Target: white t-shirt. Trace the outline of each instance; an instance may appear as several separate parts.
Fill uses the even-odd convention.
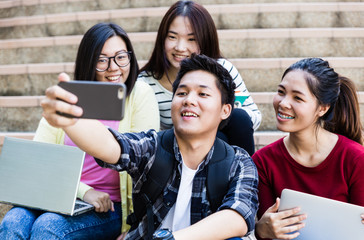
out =
[[[164,219],[162,223],[161,228],[166,228],[172,231],[176,231],[187,227],[191,225],[190,218],[191,201],[193,180],[195,175],[197,171],[189,168],[185,165],[183,161],[182,168],[182,173],[180,185],[177,196],[176,203],[172,207]]]

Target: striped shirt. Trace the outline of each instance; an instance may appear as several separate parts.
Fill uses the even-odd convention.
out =
[[[254,229],[255,221],[255,217],[258,206],[257,190],[258,176],[256,168],[252,160],[247,152],[238,147],[234,146],[235,154],[235,158],[232,164],[229,177],[229,189],[223,200],[218,210],[227,209],[232,209],[239,213],[245,220],[247,224],[249,233]],[[96,160],[99,165],[103,167],[107,167],[119,171],[127,171],[133,179],[133,192],[138,193],[146,180],[146,176],[154,161],[158,145],[157,138],[157,132],[153,130],[137,133],[128,133],[122,134],[109,128],[121,147],[121,155],[119,161],[115,164],[108,164],[97,159]],[[175,158],[177,162],[171,178],[168,181],[160,197],[153,203],[152,210],[154,214],[154,228],[158,229],[169,210],[175,204],[179,187],[182,168],[182,157],[175,138],[173,150]],[[195,223],[211,214],[210,204],[207,198],[206,186],[207,166],[214,152],[214,147],[212,147],[199,167],[193,181],[190,214],[191,212],[191,224]],[[145,214],[137,228],[129,231],[126,239],[144,239],[147,234],[147,218]]]
[[[232,63],[225,59],[222,58],[217,60],[224,68],[228,70],[236,86],[235,92],[236,94],[236,98],[235,107],[243,109],[247,112],[250,117],[252,121],[254,130],[258,128],[261,122],[261,113],[258,108],[250,94],[238,70],[234,67]],[[171,105],[173,93],[162,86],[157,79],[152,76],[146,72],[141,72],[138,77],[138,80],[142,80],[150,85],[154,91],[158,102],[160,114],[161,128],[162,130],[169,129],[173,127],[171,116]],[[248,97],[243,103],[239,102],[239,96],[242,95]]]

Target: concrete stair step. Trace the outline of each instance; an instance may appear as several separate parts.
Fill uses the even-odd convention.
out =
[[[41,15],[57,13],[62,12],[72,12],[85,11],[98,10],[99,6],[98,1],[84,0],[2,0],[0,3],[0,14],[1,18],[21,17],[26,16]]]
[[[336,57],[360,57],[364,56],[364,28],[282,28],[278,29],[240,29],[218,30],[221,50],[226,58],[234,58],[303,57],[313,56]],[[82,36],[78,35],[76,36],[61,36],[53,37],[0,40],[0,64],[16,64],[50,62],[71,62],[75,60],[78,46]],[[141,33],[129,33],[136,55],[138,59],[148,59],[154,46],[156,32],[145,32]]]
[[[303,2],[253,3],[228,4],[229,2],[214,0],[216,1],[199,1],[201,2],[220,3],[213,5],[204,5],[212,15],[218,29],[277,28],[333,27],[364,27],[364,3],[360,2],[317,2],[311,3],[307,2]],[[112,21],[120,25],[128,32],[144,32],[157,31],[161,19],[168,8],[174,1],[170,4],[161,4],[153,6],[166,6],[164,7],[155,7],[131,8],[117,9],[122,7],[113,6],[109,11],[96,7],[98,10],[74,12],[60,11],[60,13],[53,13],[29,16],[23,16],[11,17],[0,19],[0,27],[1,29],[0,38],[5,39],[37,37],[72,35],[82,35],[94,24],[101,21]],[[71,1],[85,6],[88,4],[99,6],[103,0],[96,3]],[[4,11],[9,12],[4,7]]]
[[[34,132],[36,129],[41,118],[42,110],[38,104],[37,106],[33,106],[3,107],[0,108],[0,118],[1,122],[0,131],[21,132]]]
[[[0,120],[1,122],[0,131],[21,132],[34,132],[36,129],[41,118],[42,110],[40,106],[40,102],[43,96],[14,96],[6,97],[0,96]]]
[[[0,132],[0,146],[2,146],[4,141],[4,138],[7,137],[14,137],[19,138],[32,140],[34,136],[35,132]]]
[[[122,8],[135,8],[148,7],[169,6],[173,4],[176,0],[156,0],[152,1],[148,0],[128,1],[98,0],[25,0],[2,0],[0,3],[0,16],[6,18],[20,16],[26,16],[50,14],[62,12],[94,11],[99,10],[108,10]],[[278,2],[275,0],[198,0],[196,1],[203,5],[210,4],[225,4],[258,3],[271,3]],[[294,2],[327,2],[327,0],[280,0],[279,2],[285,3]],[[330,2],[344,2],[346,1],[332,0]],[[360,0],[348,0],[351,2],[360,2]]]
[[[0,95],[4,96],[25,95],[43,95],[46,88],[57,83],[57,77],[59,73],[66,72],[72,76],[74,65],[73,61],[65,63],[52,63],[30,64],[0,65]],[[230,59],[240,72],[250,92],[269,92],[276,91],[277,86],[285,69],[293,63],[299,60],[300,58],[234,58]],[[325,57],[324,59],[328,60],[333,68],[339,73],[352,79],[356,84],[359,91],[364,91],[364,57],[351,58],[345,57]],[[141,60],[138,65],[143,66],[146,62]]]
[[[8,132],[19,131],[35,131],[41,117],[42,110],[40,106],[40,102],[43,96],[9,96],[7,97],[0,97],[0,110],[1,122],[0,131]],[[262,113],[263,119],[260,127],[259,128],[260,131],[271,131],[276,130],[275,123],[276,125],[274,110],[272,106],[273,97],[276,92],[250,92],[255,102]],[[358,92],[360,105],[361,118],[364,123],[364,91]]]

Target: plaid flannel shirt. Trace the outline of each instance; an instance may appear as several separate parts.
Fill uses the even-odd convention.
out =
[[[248,233],[254,229],[256,212],[258,207],[258,199],[257,194],[258,176],[256,168],[248,153],[238,147],[234,146],[235,156],[230,172],[230,182],[229,189],[218,211],[224,209],[232,209],[238,212],[245,220],[248,226]],[[127,171],[133,179],[133,192],[138,193],[146,178],[146,176],[153,163],[158,145],[157,140],[157,134],[155,130],[151,130],[138,133],[120,133],[113,130],[109,129],[118,142],[121,148],[121,155],[119,161],[115,164],[109,164],[96,159],[100,166],[110,168],[119,171]],[[174,148],[175,158],[178,163],[172,177],[168,181],[162,195],[157,199],[152,208],[154,215],[154,225],[156,229],[159,228],[163,220],[171,207],[175,204],[181,177],[182,158],[175,138],[174,141]],[[191,202],[191,225],[211,214],[210,204],[207,199],[206,186],[206,166],[211,158],[214,149],[213,146],[200,166],[194,178],[193,183]],[[147,219],[145,215],[136,229],[131,229],[127,235],[126,239],[144,239],[147,234]]]

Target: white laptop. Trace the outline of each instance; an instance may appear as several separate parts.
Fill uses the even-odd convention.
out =
[[[76,207],[76,201],[77,191],[84,161],[85,153],[76,147],[38,142],[24,139],[5,137],[0,157],[0,202],[37,209],[60,213],[68,215],[76,215],[89,210],[94,209],[92,205],[85,202],[79,202]]]
[[[300,234],[295,240],[364,240],[364,224],[362,224],[360,215],[364,213],[364,207],[359,206],[334,200],[287,189],[283,189],[281,196],[281,203],[279,209],[280,210],[293,208],[298,206],[301,207],[301,213],[306,213],[308,218],[304,221],[306,226],[303,229],[299,230]]]

